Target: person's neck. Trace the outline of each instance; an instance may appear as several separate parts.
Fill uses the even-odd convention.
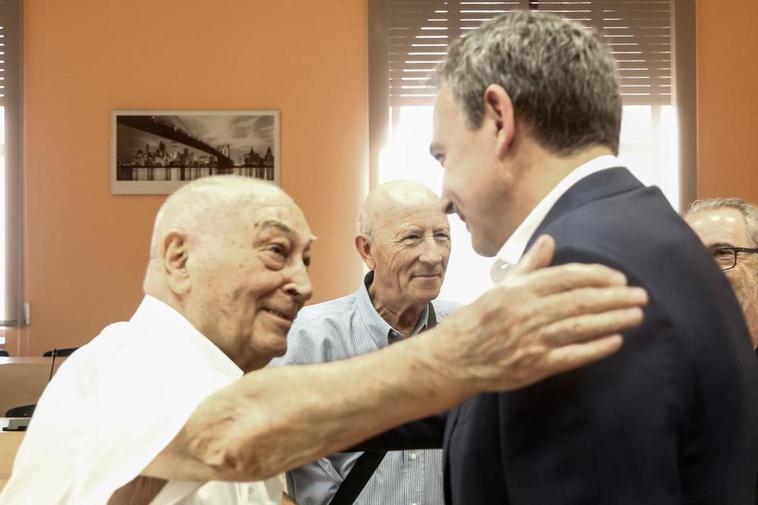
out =
[[[608,146],[595,145],[587,147],[569,155],[560,155],[546,149],[533,140],[524,142],[520,147],[518,155],[520,159],[513,162],[521,167],[519,171],[520,176],[514,191],[518,191],[519,196],[517,200],[520,204],[516,212],[520,218],[519,222],[523,221],[534,207],[554,188],[575,169],[597,157],[605,155],[610,155],[614,154]]]
[[[265,367],[270,359],[257,356],[254,351],[246,345],[240,346],[231,341],[219,338],[217,331],[207,325],[208,321],[195,315],[203,313],[202,311],[194,310],[187,298],[172,292],[167,286],[156,283],[149,284],[146,282],[143,293],[159,300],[172,308],[188,321],[193,327],[221,351],[245,373]]]
[[[372,304],[379,315],[396,331],[405,337],[411,336],[428,302],[422,302],[404,303],[403,297],[393,296],[386,296],[372,284],[368,290]]]

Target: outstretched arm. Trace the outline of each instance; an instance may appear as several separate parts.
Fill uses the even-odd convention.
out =
[[[542,237],[503,283],[488,291],[474,303],[456,312],[434,329],[381,350],[347,360],[324,364],[257,370],[215,393],[200,404],[177,436],[142,473],[163,479],[248,481],[262,479],[341,450],[394,426],[448,409],[478,392],[516,389],[543,378],[593,362],[615,352],[621,345],[620,331],[640,323],[647,298],[643,290],[627,287],[624,275],[600,265],[568,265],[543,269],[553,257],[553,239]]]

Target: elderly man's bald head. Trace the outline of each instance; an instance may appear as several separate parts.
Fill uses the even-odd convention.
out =
[[[263,367],[271,358],[286,352],[286,334],[298,311],[311,296],[312,290],[307,269],[310,259],[311,232],[301,210],[282,190],[268,183],[238,176],[216,176],[197,180],[185,186],[169,197],[158,213],[154,227],[149,264],[144,285],[145,293],[161,300],[175,309],[245,371]]]
[[[386,218],[388,213],[395,211],[403,212],[408,209],[431,208],[439,208],[439,196],[426,186],[412,181],[395,180],[380,185],[370,192],[363,204],[359,217],[359,232],[371,239],[379,222]]]
[[[436,297],[442,284],[451,248],[449,223],[446,215],[442,212],[438,196],[424,185],[408,181],[392,181],[379,186],[369,194],[362,208],[359,223],[360,230],[355,242],[357,251],[367,266],[373,273],[369,293],[375,306],[384,317],[387,311],[397,314],[402,313],[407,307],[423,308],[428,302]],[[384,314],[381,308],[387,309]]]
[[[221,225],[228,222],[228,216],[244,208],[269,204],[295,205],[291,198],[279,188],[270,183],[246,177],[230,175],[200,178],[183,186],[168,197],[157,213],[152,233],[150,252],[151,260],[161,255],[161,240],[171,229],[179,229],[189,232],[201,234],[209,234],[218,233]]]

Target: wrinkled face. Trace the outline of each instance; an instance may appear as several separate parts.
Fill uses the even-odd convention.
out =
[[[374,272],[372,290],[385,300],[402,300],[407,303],[425,304],[437,297],[443,281],[451,248],[449,225],[445,214],[440,211],[438,202],[431,199],[412,207],[397,206],[389,208],[378,217],[373,230],[373,239],[371,243],[371,256],[374,264],[369,266]]]
[[[192,271],[192,289],[193,305],[200,313],[200,331],[213,341],[245,371],[263,367],[272,358],[286,352],[286,335],[298,311],[311,296],[312,288],[307,269],[310,262],[310,246],[313,239],[306,221],[300,210],[290,201],[282,199],[250,208],[236,208],[218,217],[217,230],[199,238],[197,246],[191,251],[189,261],[194,263]]]
[[[748,235],[744,218],[739,210],[731,208],[721,208],[719,209],[708,209],[690,213],[685,219],[700,238],[704,245],[711,250],[721,247],[755,247]],[[750,307],[758,301],[758,254],[738,253],[737,265],[733,268],[724,272],[732,284],[738,299],[745,310]]]
[[[494,256],[518,224],[509,222],[509,217],[515,214],[509,209],[511,177],[497,163],[496,133],[492,124],[486,117],[480,129],[470,129],[446,85],[440,89],[435,102],[433,125],[433,137],[430,149],[432,156],[440,162],[444,169],[442,204],[446,212],[456,212],[465,223],[472,237],[472,244],[477,253],[486,256]]]

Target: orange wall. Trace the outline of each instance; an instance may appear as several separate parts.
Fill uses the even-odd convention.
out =
[[[758,202],[758,159],[756,152],[758,136],[758,34],[755,23],[758,18],[758,2],[754,0],[732,0],[728,2],[712,0],[697,0],[698,125],[699,167],[698,173],[699,197],[737,196]]]
[[[31,302],[31,325],[8,339],[10,351],[36,355],[49,348],[80,345],[91,339],[107,323],[129,317],[139,301],[152,219],[163,198],[156,196],[112,196],[109,189],[110,113],[112,109],[279,109],[281,113],[281,182],[303,209],[319,239],[314,250],[313,276],[316,301],[351,292],[362,270],[351,246],[358,206],[364,194],[368,159],[366,1],[342,0],[25,0],[25,10],[26,178],[25,182],[27,299]]]
[[[318,301],[351,291],[361,270],[351,248],[353,225],[364,190],[367,158],[367,99],[366,0],[199,0],[25,0],[26,179],[26,258],[27,298],[31,303],[32,325],[9,337],[9,350],[34,355],[48,348],[83,344],[111,321],[127,318],[138,302],[152,218],[162,198],[151,196],[111,196],[109,188],[109,121],[111,109],[182,108],[233,109],[277,108],[281,111],[282,185],[302,206],[320,240],[314,253],[313,277]],[[758,201],[758,171],[755,159],[758,67],[758,32],[753,25],[758,16],[758,1],[732,0],[728,9],[717,0],[697,0],[698,128],[698,196],[735,195]]]

